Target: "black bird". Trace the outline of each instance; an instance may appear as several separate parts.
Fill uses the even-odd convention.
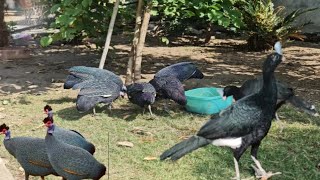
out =
[[[58,127],[51,123],[50,118],[46,118],[44,122],[48,128],[45,140],[48,156],[50,162],[55,171],[61,176],[67,179],[73,180],[88,179],[92,179],[97,180],[104,176],[106,172],[106,166],[99,162],[87,151],[79,147],[68,144],[60,140],[57,136],[60,133],[55,129]]]
[[[127,86],[127,94],[130,101],[131,102],[138,105],[143,108],[143,113],[145,110],[145,108],[143,107],[147,106],[151,115],[153,115],[151,109],[151,105],[155,102],[156,92],[155,88],[149,83],[134,83]]]
[[[120,96],[124,96],[126,89],[120,77],[116,75],[112,72],[107,70],[97,68],[81,66],[74,66],[69,69],[69,74],[64,85],[64,89],[80,89],[77,99],[76,105],[78,111],[83,112],[93,109],[93,113],[95,114],[95,105],[99,103],[103,103],[108,105],[111,110],[111,103],[115,100]]]
[[[151,80],[149,82],[156,90],[157,94],[157,98],[168,99],[170,99],[183,106],[187,104],[187,100],[184,92],[184,88],[182,82],[181,84],[180,80],[173,76],[165,76],[161,77],[155,77]],[[165,110],[168,111],[167,104],[165,106]]]
[[[274,76],[274,72],[277,66],[279,65],[283,58],[281,51],[281,46],[278,41],[275,45],[276,53],[269,54],[263,65],[263,86],[260,91],[244,98],[238,101],[231,106],[219,117],[215,119],[211,119],[201,127],[197,134],[175,145],[161,154],[160,159],[163,160],[170,158],[173,160],[177,160],[183,156],[201,147],[211,144],[218,146],[227,146],[232,148],[233,152],[236,174],[236,179],[240,180],[240,176],[238,162],[243,154],[250,145],[251,147],[251,157],[256,165],[255,169],[258,169],[263,177],[274,175],[267,172],[262,168],[260,163],[257,159],[257,153],[262,140],[267,134],[271,126],[271,122],[276,104],[277,96],[277,92],[276,81]]]
[[[156,73],[154,77],[159,77],[170,76],[168,75],[173,76],[180,80],[182,82],[188,79],[194,78],[197,79],[202,79],[204,76],[202,72],[191,62],[180,62],[166,67],[160,70]]]
[[[8,126],[5,124],[0,125],[0,133],[5,135],[4,143],[3,141],[5,147],[10,154],[15,157],[24,170],[25,172],[25,180],[28,180],[30,175],[35,176],[41,176],[41,179],[44,180],[44,176],[52,174],[54,175],[58,175],[52,166],[48,158],[47,151],[44,139],[39,138],[23,137],[17,137],[11,138],[11,133]]]
[[[280,81],[276,81],[277,85],[277,103],[275,111],[277,111],[281,106],[287,102],[291,104],[295,107],[313,116],[319,116],[318,112],[316,111],[315,106],[299,97],[295,95],[294,90],[286,84]],[[223,90],[223,96],[230,96],[232,95],[236,101],[242,98],[251,94],[256,93],[260,90],[263,85],[263,79],[260,75],[258,78],[252,79],[245,81],[243,85],[240,88],[236,86],[226,86]],[[279,119],[276,113],[275,117],[278,121]]]

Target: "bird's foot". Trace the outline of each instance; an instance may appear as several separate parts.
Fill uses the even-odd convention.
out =
[[[231,180],[241,180],[240,177],[239,177],[235,176],[237,177],[232,177]]]
[[[251,165],[255,172],[256,177],[260,179],[261,180],[266,180],[275,175],[279,175],[283,173],[280,172],[275,172],[277,173],[270,172],[272,171],[267,172],[264,170],[263,169],[261,170],[255,165]]]
[[[242,179],[244,178],[241,179],[240,177],[234,177],[230,179],[235,180],[254,180],[255,178],[254,177],[246,178]]]

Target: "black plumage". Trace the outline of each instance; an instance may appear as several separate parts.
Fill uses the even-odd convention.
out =
[[[147,106],[151,115],[153,115],[151,109],[151,105],[155,102],[156,92],[155,88],[149,83],[134,83],[127,86],[127,94],[130,102],[131,102],[138,105],[143,108],[146,106]]]
[[[35,176],[41,176],[42,180],[46,176],[51,174],[58,175],[51,165],[51,164],[48,158],[45,142],[45,140],[40,138],[24,137],[17,137],[11,138],[11,133],[8,126],[5,124],[0,125],[0,134],[5,134],[4,145],[8,152],[17,159],[21,166],[25,172],[25,179],[28,180],[30,175]]]
[[[97,161],[89,152],[81,148],[65,143],[61,141],[57,137],[58,133],[54,124],[48,125],[46,124],[48,128],[47,134],[45,138],[45,142],[47,149],[49,160],[56,172],[63,177],[67,179],[73,180],[88,179],[92,179],[96,180],[101,178],[106,172],[106,166]]]
[[[236,179],[240,180],[240,175],[238,165],[240,158],[247,148],[251,145],[251,157],[264,177],[268,175],[257,159],[257,152],[262,140],[267,134],[271,126],[271,120],[273,116],[277,98],[277,91],[276,82],[274,76],[274,71],[282,59],[280,43],[276,43],[275,47],[278,53],[274,53],[268,56],[263,65],[263,86],[260,91],[244,98],[238,101],[228,108],[226,110],[221,116],[210,120],[202,126],[196,135],[175,145],[171,148],[165,151],[159,158],[162,160],[169,158],[176,160],[189,153],[201,147],[211,144],[219,146],[230,146],[233,150],[234,160],[236,172]]]
[[[181,105],[185,105],[187,104],[187,100],[184,92],[184,88],[182,82],[181,84],[180,80],[173,76],[164,76],[162,77],[156,77],[149,81],[150,84],[156,89],[157,95],[158,98],[169,99],[170,99]]]
[[[180,62],[166,67],[160,70],[156,73],[154,77],[158,77],[173,76],[180,80],[182,82],[188,79],[194,78],[197,79],[202,79],[204,76],[202,72],[196,67],[194,63],[190,62]]]
[[[281,106],[287,102],[288,102],[298,109],[307,113],[314,116],[319,116],[318,112],[316,111],[315,106],[299,97],[295,95],[293,88],[290,87],[286,84],[280,81],[277,81],[277,103],[275,111],[277,111]],[[244,97],[257,92],[260,90],[263,85],[263,79],[260,75],[260,77],[253,79],[248,80],[244,82],[244,83],[240,88],[236,86],[226,86],[223,90],[223,96],[230,96],[232,95],[236,101]]]
[[[78,111],[85,112],[91,109],[95,112],[94,106],[99,103],[103,103],[110,106],[113,101],[117,99],[120,95],[124,95],[126,89],[120,77],[116,75],[112,72],[107,70],[97,68],[81,66],[74,66],[69,69],[69,74],[64,84],[64,88],[67,89],[71,88],[74,89],[80,89],[77,99],[76,105]]]

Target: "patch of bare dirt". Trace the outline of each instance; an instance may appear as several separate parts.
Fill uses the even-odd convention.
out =
[[[260,74],[262,62],[270,52],[248,52],[242,49],[244,41],[232,39],[215,39],[207,46],[189,46],[185,42],[183,46],[164,47],[153,43],[151,39],[144,49],[143,53],[142,76],[144,81],[151,79],[158,70],[168,65],[182,61],[190,61],[195,62],[204,73],[206,77],[202,80],[191,80],[186,83],[186,89],[191,88],[205,86],[211,86],[240,85],[246,80]],[[67,73],[66,69],[76,65],[81,65],[97,67],[102,53],[96,51],[92,51],[83,46],[54,46],[42,49],[32,49],[33,55],[31,59],[15,60],[0,60],[0,92],[2,95],[18,93],[40,93],[55,88],[62,88],[62,83],[66,77]],[[284,54],[287,60],[280,65],[276,72],[277,78],[289,84],[296,90],[297,94],[313,100],[319,102],[320,92],[320,45],[315,43],[299,42],[288,43],[284,48]],[[113,47],[109,52],[105,69],[113,71],[124,78],[130,47],[130,38],[123,36],[113,37]]]

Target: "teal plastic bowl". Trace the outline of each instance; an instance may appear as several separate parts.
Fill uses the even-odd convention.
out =
[[[204,88],[198,88],[186,91],[185,90],[185,94],[187,99],[187,105],[185,106],[187,111],[200,114],[213,114],[217,113],[231,105],[233,101],[233,97],[229,96],[225,101],[218,92],[219,89],[222,93],[222,88],[206,87]]]

